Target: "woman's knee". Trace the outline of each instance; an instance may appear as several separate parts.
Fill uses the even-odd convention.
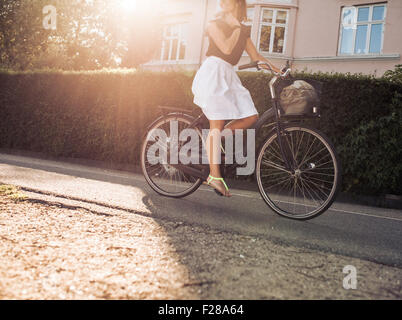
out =
[[[249,117],[250,120],[249,120],[251,124],[252,125],[258,121],[259,117],[259,115],[257,114]]]
[[[210,125],[210,129],[215,129],[222,130],[224,126],[225,122],[225,120],[209,120]]]

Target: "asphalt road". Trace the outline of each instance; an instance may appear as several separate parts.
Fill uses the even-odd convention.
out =
[[[335,202],[327,212],[312,220],[301,222],[282,218],[270,210],[257,192],[231,188],[232,198],[218,197],[213,190],[203,185],[196,192],[185,198],[175,199],[160,196],[151,189],[140,174],[114,170],[109,170],[64,162],[25,157],[0,153],[0,184],[11,184],[19,186],[24,190],[45,196],[55,198],[60,202],[78,202],[85,206],[106,206],[143,215],[223,230],[248,235],[255,235],[268,238],[278,243],[318,250],[322,252],[330,252],[402,268],[402,210],[380,208],[349,203]]]

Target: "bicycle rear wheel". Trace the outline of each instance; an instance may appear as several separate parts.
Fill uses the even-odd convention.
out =
[[[194,119],[190,116],[185,114],[169,114],[155,122],[148,131],[141,148],[141,163],[142,171],[146,180],[153,190],[161,195],[171,197],[178,198],[186,196],[194,192],[202,184],[202,180],[187,174],[166,163],[153,163],[152,159],[148,153],[149,149],[156,143],[162,152],[166,153],[167,157],[170,158],[170,151],[173,147],[172,142],[176,140],[172,139],[171,125],[177,126],[177,133],[179,136],[183,129],[187,129]],[[167,137],[166,141],[154,136],[155,140],[151,138],[157,130],[163,130]],[[198,128],[191,128],[197,131],[199,139],[198,143],[203,147],[202,134]],[[177,145],[178,151],[184,143],[179,141]]]
[[[332,144],[326,136],[315,128],[304,126],[288,125],[284,130],[282,141],[290,152],[289,157],[294,159],[294,167],[291,171],[287,169],[283,159],[276,131],[266,139],[259,152],[256,165],[256,177],[260,194],[271,209],[280,215],[291,219],[304,220],[314,218],[327,210],[335,199],[341,179],[341,170],[336,152]]]

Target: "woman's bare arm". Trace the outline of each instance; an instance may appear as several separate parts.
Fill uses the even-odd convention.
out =
[[[207,27],[207,31],[210,37],[213,39],[217,46],[223,53],[228,55],[231,54],[240,36],[240,33],[241,29],[237,28],[233,31],[232,35],[228,38],[226,38],[226,37],[222,30],[218,28],[218,27],[215,22],[211,22]]]
[[[246,46],[245,49],[247,53],[252,61],[262,61],[268,63],[275,72],[281,73],[281,70],[275,66],[268,60],[260,54],[259,53],[250,38],[248,38],[246,42]]]

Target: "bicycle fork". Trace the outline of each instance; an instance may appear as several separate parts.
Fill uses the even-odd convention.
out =
[[[293,173],[297,167],[297,163],[290,148],[288,141],[286,137],[288,135],[283,129],[279,114],[278,102],[276,98],[274,100],[273,98],[274,109],[276,110],[275,114],[276,120],[276,131],[278,139],[279,145],[283,160],[284,160],[285,164],[285,168]],[[286,140],[286,143],[284,143],[284,140]]]

